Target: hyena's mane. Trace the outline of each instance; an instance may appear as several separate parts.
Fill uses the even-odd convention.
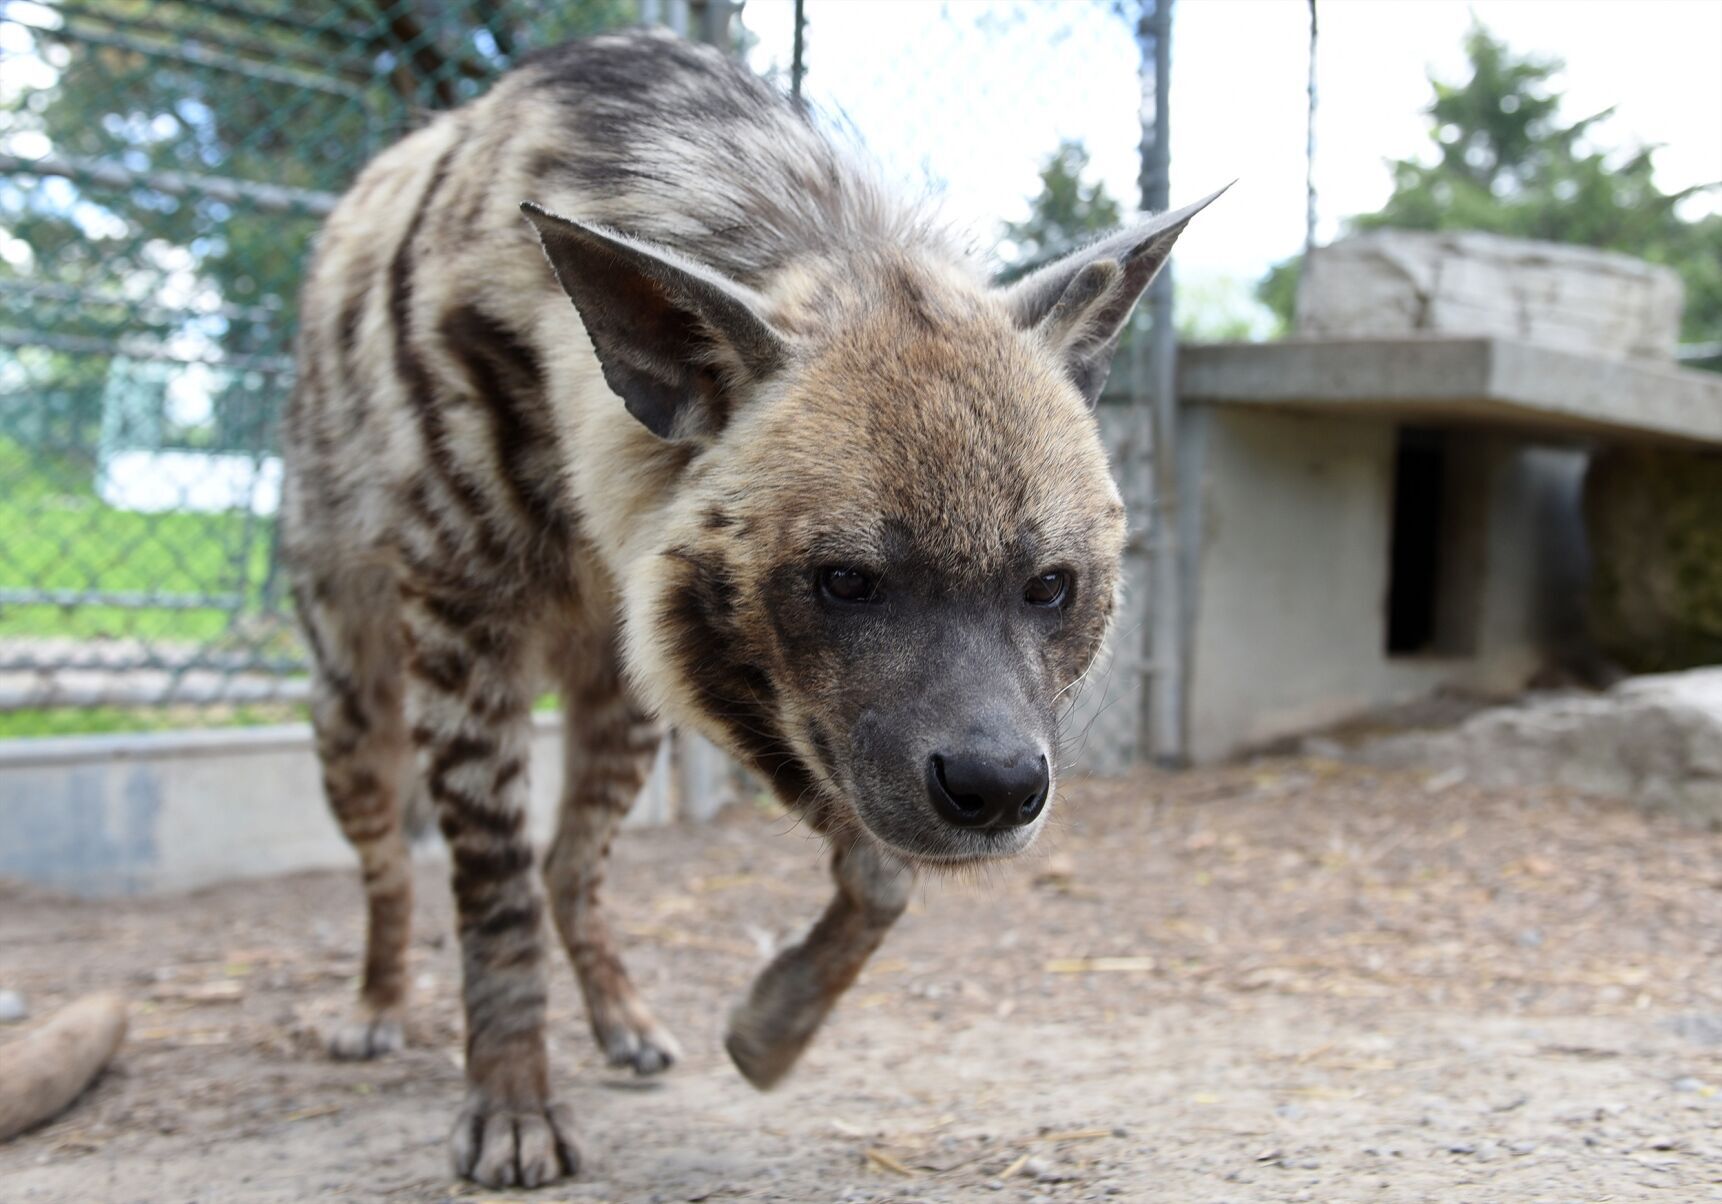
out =
[[[969,256],[926,197],[910,196],[884,182],[851,127],[789,97],[730,57],[664,33],[637,31],[563,45],[529,57],[514,78],[520,90],[550,99],[565,116],[566,142],[539,148],[528,165],[528,176],[554,194],[578,196],[580,217],[679,252],[756,288],[799,259],[850,258],[875,250],[923,252],[949,264]]]

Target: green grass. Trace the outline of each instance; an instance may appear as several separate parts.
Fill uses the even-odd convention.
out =
[[[108,507],[93,491],[93,467],[31,456],[16,444],[0,441],[0,588],[178,595],[239,595],[244,609],[255,609],[268,568],[268,525],[241,513],[137,513]],[[83,639],[134,637],[165,642],[201,644],[221,640],[235,620],[233,612],[215,605],[184,609],[83,604],[66,606],[44,603],[0,607],[0,636],[47,636]]]
[[[45,708],[0,712],[0,739],[159,731],[254,726],[308,721],[308,710],[301,704],[255,704],[239,706],[139,708],[96,707],[88,708]]]
[[[85,458],[33,455],[14,442],[0,438],[0,589],[171,595],[236,595],[242,602],[236,610],[218,605],[185,607],[36,603],[0,606],[0,638],[47,638],[84,641],[131,638],[166,651],[183,652],[202,647],[279,659],[303,656],[289,616],[261,614],[261,594],[268,570],[270,524],[241,513],[136,513],[107,506],[94,491],[94,466]],[[52,708],[0,712],[0,738],[257,725],[304,719],[303,706],[275,705]]]

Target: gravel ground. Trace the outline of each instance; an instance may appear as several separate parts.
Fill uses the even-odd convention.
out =
[[[735,810],[706,826],[633,832],[619,845],[610,893],[640,983],[688,1051],[662,1083],[639,1083],[603,1069],[585,1033],[571,976],[559,967],[552,1002],[553,1062],[584,1127],[585,1175],[537,1198],[617,1201],[1536,1200],[1722,1200],[1722,836],[1559,793],[1481,791],[1443,777],[1288,759],[1214,771],[1068,786],[1056,828],[1031,857],[976,880],[931,882],[790,1081],[771,1095],[754,1094],[727,1065],[720,1044],[723,1017],[767,948],[813,917],[826,895],[819,849],[780,816]],[[0,985],[22,992],[37,1017],[84,990],[115,986],[134,1000],[131,1037],[115,1066],[67,1116],[0,1149],[0,1196],[9,1201],[437,1200],[494,1196],[450,1180],[442,1141],[460,1094],[457,964],[440,866],[423,865],[414,966],[420,987],[406,1053],[383,1063],[338,1066],[320,1058],[317,1034],[344,1006],[357,971],[360,934],[356,874],[306,874],[125,903],[87,903],[0,887]]]

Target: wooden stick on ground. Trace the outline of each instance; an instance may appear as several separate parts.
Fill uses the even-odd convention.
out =
[[[123,1040],[126,1026],[125,1002],[115,994],[87,995],[64,1008],[36,1032],[0,1046],[0,1143],[58,1114],[76,1098],[110,1060]]]

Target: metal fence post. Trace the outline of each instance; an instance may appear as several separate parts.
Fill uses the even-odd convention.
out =
[[[1151,322],[1146,358],[1147,410],[1150,430],[1153,497],[1150,543],[1151,612],[1146,630],[1143,732],[1142,744],[1157,763],[1175,765],[1184,759],[1182,622],[1177,531],[1178,494],[1177,455],[1176,339],[1172,264],[1166,264],[1151,287],[1147,304]],[[1170,207],[1169,142],[1170,41],[1173,0],[1144,0],[1137,27],[1141,58],[1143,108],[1141,186],[1143,209],[1157,213]],[[1136,404],[1143,404],[1139,377]]]

